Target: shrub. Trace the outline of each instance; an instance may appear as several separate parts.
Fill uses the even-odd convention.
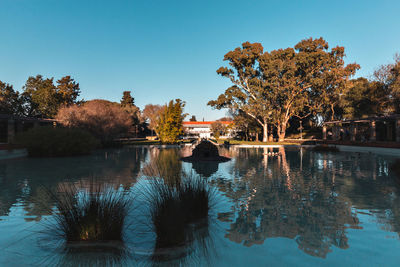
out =
[[[52,156],[56,157],[61,156],[72,156],[88,154],[95,148],[98,146],[98,141],[86,131],[78,129],[55,127],[37,127],[20,134],[16,137],[17,143],[27,148],[29,156],[39,157],[46,156]]]
[[[95,187],[92,182],[89,189],[80,189],[73,185],[69,187],[65,186],[60,188],[62,192],[57,194],[49,192],[55,202],[58,212],[55,216],[56,226],[57,231],[67,242],[80,241],[123,241],[123,231],[130,204],[130,200],[121,192],[110,188],[101,189],[99,186]]]
[[[104,146],[111,144],[113,140],[125,134],[126,135],[132,129],[132,120],[130,115],[119,104],[104,100],[92,100],[80,105],[74,105],[61,108],[56,117],[64,126],[78,128],[86,130],[101,141]]]
[[[335,146],[323,145],[317,145],[313,147],[313,151],[320,152],[337,152],[341,151]]]

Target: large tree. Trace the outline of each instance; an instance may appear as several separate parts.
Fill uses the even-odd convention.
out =
[[[235,111],[240,110],[258,122],[263,129],[263,141],[266,142],[268,135],[268,124],[272,121],[271,95],[269,91],[265,88],[260,69],[259,60],[263,53],[263,46],[259,43],[252,43],[246,42],[234,50],[229,52],[224,57],[224,61],[229,61],[230,68],[226,67],[220,67],[217,71],[218,74],[229,79],[233,85],[226,90],[225,93],[220,95],[217,100],[209,101],[207,104],[217,109],[228,108]]]
[[[268,130],[268,124],[273,124],[277,129],[278,136],[280,141],[284,140],[289,120],[294,116],[305,117],[327,106],[335,105],[340,101],[340,97],[350,76],[360,67],[356,64],[345,65],[343,59],[345,55],[343,47],[336,47],[328,52],[329,45],[323,38],[315,39],[310,38],[301,41],[293,48],[280,49],[264,53],[260,43],[243,43],[242,47],[227,53],[224,60],[228,61],[231,68],[221,67],[217,72],[221,75],[230,79],[233,85],[220,95],[216,101],[210,101],[208,104],[216,108],[230,108],[234,110],[239,109],[257,121],[263,128],[263,141],[267,142]]]

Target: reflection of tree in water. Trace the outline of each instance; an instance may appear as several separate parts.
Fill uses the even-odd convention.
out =
[[[312,171],[320,162],[313,159],[314,155],[307,151],[302,160],[309,163],[309,169],[300,172],[300,164],[298,158],[297,151],[287,151],[280,149],[280,155],[273,157],[265,156],[262,150],[239,150],[237,159],[233,167],[232,173],[241,179],[225,180],[217,180],[216,182],[221,191],[228,197],[234,201],[233,211],[230,215],[231,225],[226,237],[235,242],[242,243],[246,246],[263,243],[266,238],[275,237],[284,237],[295,239],[300,249],[313,256],[325,257],[332,245],[344,249],[349,247],[346,235],[346,229],[350,227],[358,227],[358,219],[351,209],[350,200],[341,193],[341,187],[335,184],[334,177],[326,171]],[[221,220],[227,220],[226,216],[221,216]]]
[[[13,204],[21,201],[28,216],[34,216],[25,220],[40,220],[41,216],[50,214],[48,212],[54,204],[49,199],[45,188],[56,191],[60,183],[78,183],[85,181],[93,180],[100,183],[106,182],[115,188],[121,187],[127,190],[135,183],[142,165],[145,160],[147,153],[147,149],[139,148],[129,148],[116,150],[98,151],[94,154],[90,156],[67,158],[29,158],[0,162],[0,216],[7,215]]]
[[[150,159],[148,163],[144,166],[142,171],[144,175],[151,177],[162,177],[166,183],[172,185],[180,182],[182,174],[182,163],[180,160],[180,152],[178,149],[168,148],[164,149],[154,148],[150,150]]]

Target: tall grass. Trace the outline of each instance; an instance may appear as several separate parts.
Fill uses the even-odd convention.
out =
[[[193,241],[192,228],[194,224],[198,224],[208,220],[209,212],[213,205],[212,201],[215,191],[209,186],[205,180],[193,177],[181,178],[181,181],[172,186],[164,183],[162,179],[153,179],[150,183],[150,188],[148,196],[150,207],[151,219],[156,237],[156,249],[167,248],[171,247],[182,246]]]
[[[82,241],[109,241],[114,240],[119,241],[123,241],[123,231],[131,201],[122,192],[109,188],[103,188],[91,182],[89,188],[79,188],[75,185],[66,186],[66,185],[60,187],[60,193],[49,192],[56,204],[57,212],[55,216],[55,226],[59,233],[67,242]]]

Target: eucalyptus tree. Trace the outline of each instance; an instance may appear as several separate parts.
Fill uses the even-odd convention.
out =
[[[289,120],[293,117],[304,118],[314,113],[329,109],[334,113],[334,107],[339,104],[349,79],[360,66],[356,64],[344,65],[344,47],[336,47],[329,51],[328,43],[322,38],[316,39],[311,38],[300,41],[294,48],[279,49],[264,53],[262,45],[258,43],[243,43],[241,47],[229,52],[225,55],[224,60],[229,62],[230,68],[224,67],[218,68],[217,73],[230,79],[233,85],[216,99],[207,103],[217,109],[226,108],[242,111],[257,121],[263,129],[263,141],[267,142],[268,125],[273,124],[277,129],[279,141],[284,140]]]
[[[271,121],[272,108],[271,104],[271,93],[265,88],[263,79],[259,64],[259,60],[263,53],[263,46],[259,43],[252,43],[246,42],[234,50],[229,52],[224,56],[224,60],[229,62],[230,68],[226,67],[220,67],[217,71],[218,74],[229,79],[233,85],[227,89],[224,93],[219,96],[217,100],[209,101],[207,104],[217,109],[228,108],[235,111],[240,110],[255,120],[263,129],[263,141],[266,142],[268,135],[268,125]]]
[[[316,112],[321,112],[328,107],[332,113],[332,119],[334,116],[334,109],[340,102],[350,76],[360,67],[356,64],[350,64],[345,66],[343,58],[345,56],[343,47],[336,47],[328,52],[329,45],[323,38],[315,39],[310,38],[301,41],[293,48],[280,49],[264,53],[260,59],[260,69],[263,74],[263,82],[266,89],[271,95],[272,116],[273,122],[277,129],[277,133],[280,141],[284,140],[289,120],[293,117],[304,118]]]

